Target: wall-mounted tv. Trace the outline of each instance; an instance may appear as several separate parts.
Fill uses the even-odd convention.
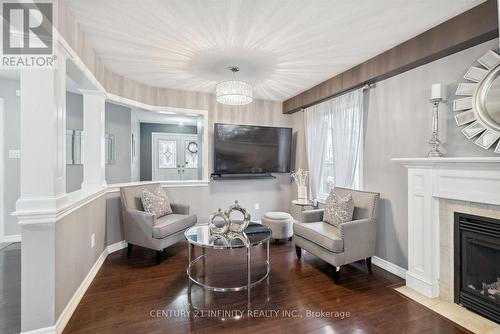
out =
[[[239,125],[214,123],[214,174],[257,174],[280,173],[289,173],[291,168],[291,159],[292,129],[288,128]]]

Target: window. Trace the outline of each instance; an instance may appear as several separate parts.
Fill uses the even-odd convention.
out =
[[[363,90],[359,89],[345,94],[306,109],[305,113],[307,158],[310,171],[310,182],[313,198],[325,199],[334,186],[356,189],[360,189],[361,185],[363,123]]]
[[[333,188],[335,184],[334,179],[334,167],[333,144],[333,139],[332,137],[333,129],[331,113],[324,116],[324,120],[327,125],[327,129],[326,142],[324,156],[322,166],[318,199],[326,199],[329,193],[331,188]]]

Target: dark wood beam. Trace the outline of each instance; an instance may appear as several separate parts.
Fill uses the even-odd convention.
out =
[[[498,16],[496,0],[489,0],[411,39],[317,85],[283,102],[283,113],[291,114],[367,83],[375,83],[433,61],[498,37]]]

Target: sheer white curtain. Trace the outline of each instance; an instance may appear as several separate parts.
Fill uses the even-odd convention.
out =
[[[360,189],[362,185],[362,173],[361,169],[363,154],[363,89],[359,89],[340,96],[329,101],[331,103],[333,155],[334,165],[334,173],[333,177],[335,186]]]
[[[363,89],[359,89],[305,109],[305,138],[308,164],[310,173],[310,186],[312,198],[322,198],[327,196],[330,187],[336,186],[357,189],[362,187],[363,132]]]
[[[325,153],[326,143],[325,139],[328,132],[328,127],[327,118],[330,112],[328,103],[320,103],[304,110],[305,116],[305,138],[307,159],[309,170],[309,185],[312,198],[317,198],[320,188],[321,178],[323,167],[323,162]]]

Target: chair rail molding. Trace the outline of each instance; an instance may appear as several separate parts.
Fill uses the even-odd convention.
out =
[[[468,157],[466,158],[402,158],[392,159],[392,161],[399,163],[408,169],[408,271],[406,275],[406,285],[429,298],[439,297],[439,276],[440,272],[439,253],[439,199],[448,199],[496,205],[500,205],[500,157]]]

